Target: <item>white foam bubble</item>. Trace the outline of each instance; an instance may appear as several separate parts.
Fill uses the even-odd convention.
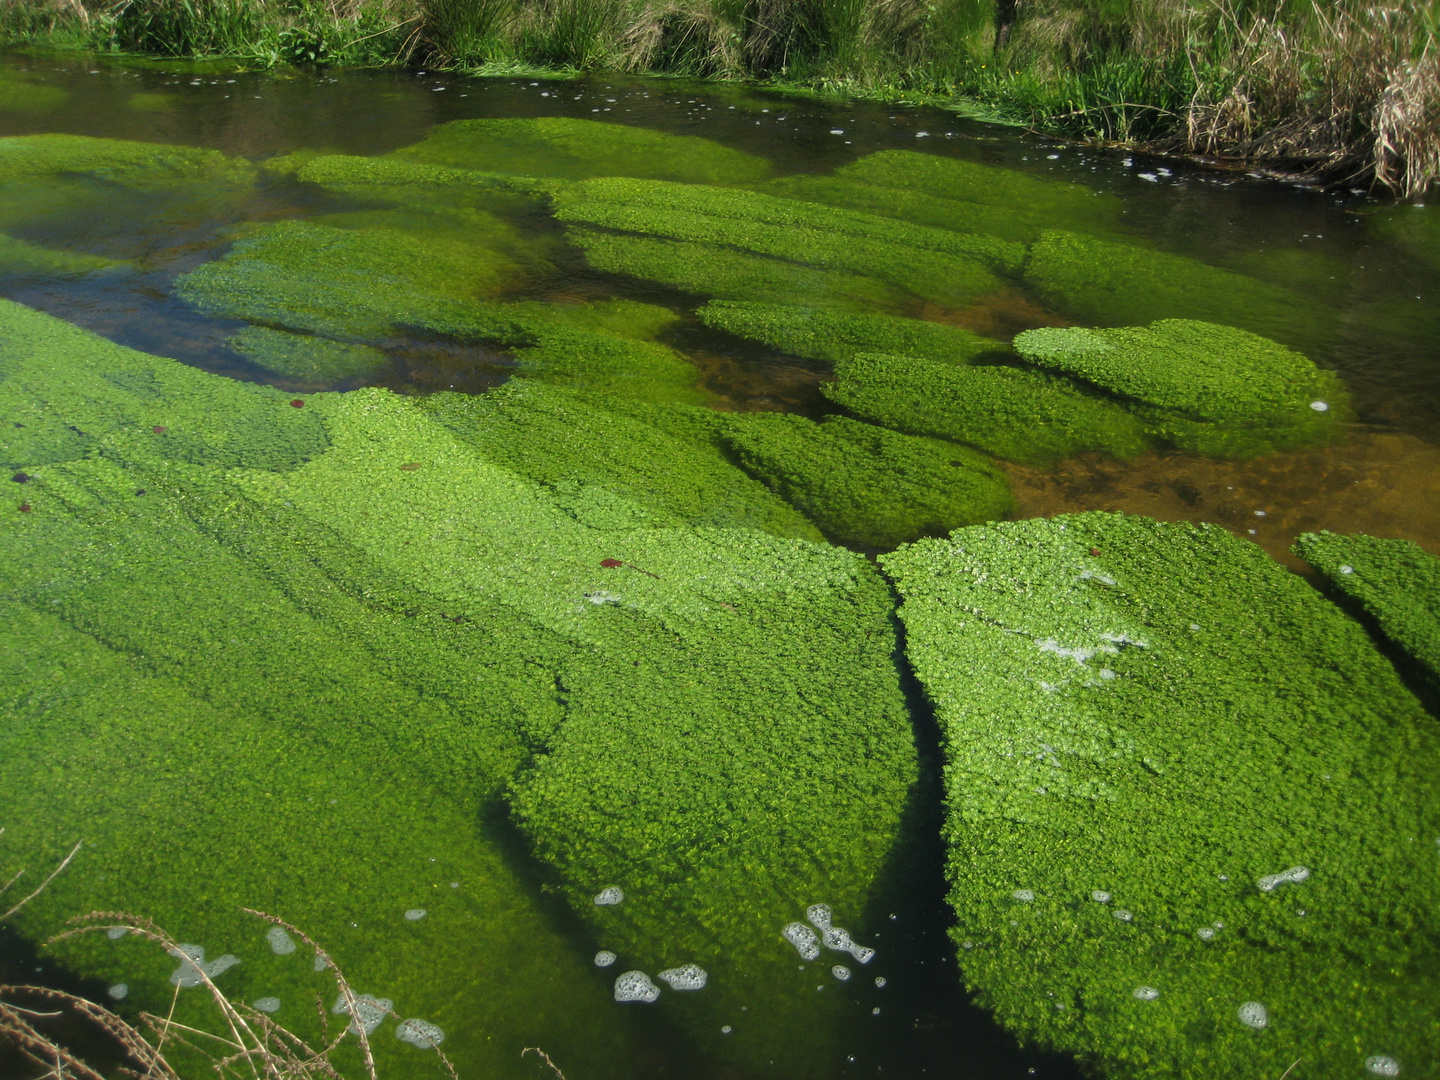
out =
[[[782,934],[797,950],[804,960],[815,960],[820,954],[819,944],[815,932],[808,926],[798,922],[791,922],[782,930]]]
[[[201,946],[190,944],[183,944],[168,951],[171,956],[180,959],[181,963],[171,975],[169,981],[174,985],[181,988],[191,988],[201,985],[206,977],[214,979],[241,962],[238,958],[228,953],[210,962],[205,962],[205,949]]]
[[[281,1008],[281,1002],[279,998],[274,996],[266,996],[258,999],[253,1002],[253,1007],[257,1010],[269,1014],[274,1014]]]
[[[851,978],[851,972],[848,967],[841,965],[834,965],[831,969],[831,973],[834,978],[842,982],[847,981]]]
[[[722,1034],[728,1034],[732,1032],[732,1026],[727,1024],[722,1026],[720,1030]]]
[[[594,904],[598,906],[610,906],[619,904],[625,899],[624,894],[619,886],[612,885],[604,888],[593,899]]]
[[[1374,1055],[1366,1058],[1364,1064],[1367,1072],[1379,1076],[1392,1077],[1400,1075],[1400,1065],[1394,1058],[1384,1055]]]
[[[1021,902],[1032,902],[1035,898],[1035,893],[1029,889],[1022,888],[1014,890],[1011,894],[1012,898]]]
[[[373,1033],[386,1016],[393,1011],[393,1000],[368,994],[355,995],[355,1013],[350,1024],[350,1031],[358,1031],[362,1026],[366,1035]],[[332,1007],[332,1013],[336,1015],[346,1015],[350,1013],[350,1008],[342,992]]]
[[[277,925],[270,928],[266,934],[266,939],[274,955],[287,955],[295,952],[297,947],[294,941],[284,928]]]
[[[1268,1011],[1262,1003],[1255,1001],[1247,1001],[1242,1004],[1237,1011],[1238,1018],[1243,1025],[1259,1030],[1268,1026]]]
[[[317,953],[313,963],[313,970],[318,973],[325,970],[330,966],[330,962],[328,956],[322,953]]]
[[[806,918],[813,926],[822,931],[829,929],[832,924],[832,910],[828,904],[813,904],[806,909]]]
[[[876,954],[874,949],[856,943],[849,951],[854,959],[862,965],[867,964],[871,961]]]
[[[1115,909],[1112,913],[1113,917],[1119,921],[1126,922],[1132,922],[1133,916],[1127,909]]]
[[[878,988],[882,988],[886,986],[887,982],[886,978],[882,976],[877,976],[874,980],[874,985]]]
[[[417,921],[425,917],[427,913],[426,909],[420,908],[414,908],[405,911],[404,916],[406,920],[413,921]]]
[[[618,1002],[640,1001],[646,1003],[653,1003],[660,995],[660,990],[643,971],[633,970],[624,973],[617,977],[614,986],[614,1000]]]
[[[1106,891],[1097,889],[1092,891],[1091,896],[1092,900],[1099,903],[1108,903],[1112,898],[1110,893]]]
[[[691,963],[659,972],[658,978],[669,985],[673,990],[682,991],[692,991],[702,989],[706,984],[708,978],[707,971],[695,964]]]
[[[602,949],[596,953],[593,959],[595,966],[604,968],[613,965],[617,959],[617,954],[612,951]]]
[[[1349,575],[1354,573],[1354,568],[1349,565],[1343,565],[1339,567],[1340,574]]]
[[[128,984],[123,982],[112,985],[108,988],[107,993],[110,998],[117,1001],[123,1000],[128,994],[129,989]]]
[[[433,1023],[417,1018],[403,1020],[396,1028],[396,1036],[401,1041],[409,1043],[423,1049],[429,1049],[439,1045],[445,1038],[443,1030]]]
[[[1301,864],[1278,873],[1264,876],[1258,879],[1257,884],[1261,892],[1271,892],[1281,884],[1292,883],[1300,883],[1308,879],[1311,873],[1309,869]]]
[[[1310,403],[1310,408],[1315,411],[1320,412],[1324,412],[1328,411],[1329,407],[1328,403],[1322,400],[1317,400]]]
[[[110,940],[119,940],[128,934],[130,928],[123,926],[112,926],[106,930],[106,937]]]
[[[1202,940],[1207,941],[1212,940],[1215,936],[1216,931],[1209,927],[1201,927],[1196,932],[1197,936]]]
[[[1141,985],[1131,992],[1136,999],[1144,1001],[1156,1000],[1160,995],[1159,990],[1153,987]]]

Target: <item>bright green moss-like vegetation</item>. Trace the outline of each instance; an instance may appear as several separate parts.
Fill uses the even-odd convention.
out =
[[[1153,433],[1178,446],[1211,456],[1246,457],[1328,439],[1348,412],[1344,392],[1334,374],[1320,370],[1304,356],[1265,338],[1231,327],[1173,318],[1142,327],[1112,329],[1042,328],[1022,332],[1013,342],[1017,352],[1038,367],[1087,383],[1140,406],[1142,419]]]
[[[933,227],[994,236],[1012,242],[1030,242],[1048,227],[1112,232],[1122,217],[1121,200],[1075,184],[1058,182],[991,165],[901,150],[890,150],[869,155],[826,176],[799,176],[778,178],[763,189],[773,194],[878,214]]]
[[[771,172],[768,161],[699,137],[675,135],[638,127],[571,118],[550,117],[529,119],[519,118],[452,121],[432,129],[423,141],[396,152],[396,157],[444,167],[573,180],[604,176],[622,176],[699,183],[737,183],[763,179]]]
[[[748,529],[649,528],[609,478],[643,474],[641,455],[580,473],[574,458],[531,456],[557,480],[542,486],[493,461],[456,419],[377,389],[296,399],[126,350],[8,302],[0,306],[0,384],[11,466],[25,473],[26,512],[0,517],[7,665],[0,802],[20,809],[26,829],[7,833],[36,864],[79,831],[105,855],[98,880],[74,872],[25,915],[24,931],[39,934],[76,909],[139,906],[201,945],[242,956],[233,986],[309,1004],[311,973],[276,970],[257,931],[247,946],[236,906],[264,906],[302,923],[340,959],[358,990],[395,997],[399,1009],[447,1028],[447,1048],[484,1075],[512,1075],[522,1045],[569,1046],[590,1076],[619,1075],[626,1061],[607,978],[587,973],[588,953],[603,945],[648,972],[693,961],[712,973],[710,988],[674,1008],[673,1018],[717,1052],[806,1072],[844,1005],[838,995],[812,996],[816,970],[801,970],[778,930],[820,898],[856,922],[895,838],[916,765],[894,654],[888,587],[861,557]],[[548,862],[592,936],[575,951],[558,945],[494,845],[501,795],[538,856]],[[157,1007],[166,988],[158,961],[140,969],[102,937],[65,955],[76,967],[132,984],[137,1000]],[[597,908],[590,898],[613,883],[628,894],[619,908]],[[413,906],[431,910],[415,927],[402,917]],[[437,956],[474,958],[455,973]],[[596,457],[617,451],[596,436]]]
[[[1381,539],[1361,534],[1341,535],[1324,532],[1299,536],[1292,550],[1322,574],[1327,584],[1360,609],[1384,638],[1412,660],[1433,691],[1440,691],[1440,560],[1410,541]]]
[[[835,542],[871,548],[889,548],[921,536],[943,534],[956,527],[1002,517],[1014,504],[1004,475],[982,456],[941,440],[908,435],[843,417],[832,417],[818,423],[793,414],[749,413],[727,418],[723,436],[744,469],[805,513]]]
[[[99,256],[70,252],[30,243],[0,232],[0,276],[19,275],[38,276],[75,277],[118,265],[116,261]]]
[[[1138,325],[1162,318],[1194,319],[1239,327],[1291,344],[1322,342],[1335,320],[1327,310],[1282,287],[1176,255],[1065,232],[1046,232],[1032,247],[1024,278],[1048,305],[1075,318],[1102,326]]]
[[[937,230],[909,227],[851,212],[815,208],[757,193],[623,178],[609,178],[583,182],[563,190],[555,197],[555,213],[560,220],[695,243],[721,245],[818,269],[870,276],[933,302],[958,306],[999,289],[999,280],[971,254],[979,251],[998,261],[1019,262],[1019,252],[1007,252],[1004,245],[981,237],[964,238]],[[771,272],[783,272],[785,264],[780,262]]]
[[[829,272],[717,245],[618,235],[572,226],[568,236],[583,249],[591,265],[597,270],[639,278],[694,293],[728,299],[845,305],[860,308],[898,309],[905,306],[904,293],[877,279],[844,272]]]
[[[60,134],[49,134],[0,138],[0,182],[30,177],[87,176],[125,187],[142,188],[167,187],[180,183],[225,181],[249,185],[255,169],[243,160],[229,158],[215,150]]]
[[[835,381],[821,386],[825,396],[859,416],[911,434],[931,436],[971,445],[1001,458],[1026,463],[1046,463],[1091,449],[1122,457],[1134,456],[1147,445],[1140,422],[1121,406],[1082,394],[1065,382],[1033,372],[1007,367],[968,367],[917,357],[861,354],[835,364]]]
[[[253,325],[240,332],[230,343],[237,351],[261,367],[287,378],[329,385],[349,380],[372,377],[387,365],[386,354],[368,346],[344,344],[327,338],[291,333]]]
[[[697,311],[704,325],[754,340],[796,356],[835,363],[866,351],[921,357],[963,365],[988,352],[1004,351],[1005,346],[956,326],[884,315],[855,313],[793,305],[752,302],[712,301]]]
[[[902,595],[908,657],[937,710],[946,752],[948,873],[957,923],[951,931],[968,985],[1020,1037],[1079,1054],[1113,1077],[1279,1075],[1299,1057],[1321,1075],[1362,1077],[1367,1057],[1391,1057],[1405,1076],[1435,1071],[1440,989],[1434,897],[1440,886],[1440,733],[1358,625],[1259,550],[1219,528],[1090,514],[958,530],[950,540],[924,540],[881,560]]]
[[[549,488],[558,502],[579,519],[596,527],[679,526],[754,527],[776,535],[821,541],[815,527],[777,496],[734,466],[713,442],[679,438],[617,408],[607,408],[606,396],[578,394],[529,379],[517,379],[504,387],[479,396],[444,393],[427,398],[420,407],[478,449],[483,456]]]
[[[294,174],[298,179],[353,196],[430,207],[497,209],[521,205],[557,188],[556,182],[492,172],[483,172],[462,168],[450,168],[393,158],[343,155],[320,155],[300,164]]]

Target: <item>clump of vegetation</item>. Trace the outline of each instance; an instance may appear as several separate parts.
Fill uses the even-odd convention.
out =
[[[1412,542],[1377,538],[1361,534],[1341,535],[1325,532],[1305,534],[1298,538],[1292,550],[1322,574],[1327,585],[1360,611],[1388,642],[1406,656],[1433,693],[1440,693],[1440,612],[1435,603],[1440,594],[1440,561]]]
[[[808,516],[833,542],[884,550],[918,537],[945,534],[956,527],[1004,517],[1015,505],[1004,474],[981,455],[941,440],[907,435],[844,417],[830,417],[819,423],[792,414],[748,413],[727,419],[722,436],[743,468]]]
[[[1434,895],[1440,880],[1433,839],[1440,831],[1440,733],[1360,626],[1257,548],[1222,529],[1102,513],[965,528],[946,540],[922,540],[880,560],[901,594],[909,660],[938,713],[946,756],[948,874],[957,922],[952,931],[967,983],[1019,1036],[1077,1054],[1112,1076],[1280,1074],[1299,1057],[1334,1075],[1363,1075],[1367,1058],[1422,1075],[1436,1066],[1437,981]]]
[[[1064,380],[1012,367],[964,366],[918,357],[860,354],[835,364],[835,380],[822,386],[826,397],[861,417],[907,433],[940,438],[973,446],[1001,458],[1022,463],[1047,463],[1092,449],[1125,459],[1143,451],[1148,442],[1138,418],[1115,403],[1084,394]]]
[[[230,345],[238,352],[262,368],[286,378],[329,386],[351,380],[363,379],[375,375],[387,365],[387,357],[380,350],[362,345],[346,344],[326,338],[277,330],[261,326],[250,326],[230,340]]]
[[[1036,366],[1098,388],[1134,405],[1151,433],[1175,445],[1209,456],[1246,457],[1326,440],[1348,414],[1345,394],[1335,374],[1320,370],[1304,356],[1264,338],[1232,327],[1172,318],[1141,327],[1100,330],[1073,328],[1041,328],[1023,332],[1014,340],[1015,351]]]

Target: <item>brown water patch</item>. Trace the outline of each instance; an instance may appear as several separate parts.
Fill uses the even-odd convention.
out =
[[[1160,519],[1216,523],[1260,544],[1271,556],[1298,570],[1304,566],[1287,551],[1295,536],[1306,531],[1362,532],[1381,537],[1409,539],[1440,555],[1440,448],[1409,434],[1361,429],[1344,445],[1303,450],[1246,461],[1217,461],[1173,453],[1154,453],[1126,463],[1087,454],[1048,470],[1006,464],[1017,499],[1017,517],[1029,517],[1098,510],[1141,514]]]

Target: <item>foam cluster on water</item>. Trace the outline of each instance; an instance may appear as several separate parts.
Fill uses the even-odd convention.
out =
[[[848,981],[851,977],[851,972],[849,968],[843,965],[837,965],[832,966],[831,971],[832,976],[839,981]]]
[[[611,950],[598,950],[593,959],[595,966],[604,968],[613,965],[618,958],[616,953]]]
[[[1011,894],[1012,898],[1021,902],[1032,902],[1035,898],[1035,893],[1029,889],[1022,888],[1014,890]]]
[[[110,986],[107,990],[108,996],[117,1001],[123,1000],[128,994],[129,989],[128,984],[122,982]]]
[[[1091,899],[1099,903],[1108,903],[1112,897],[1110,893],[1106,891],[1097,889],[1092,891],[1091,895]]]
[[[1241,1023],[1258,1030],[1268,1026],[1268,1011],[1262,1003],[1255,1001],[1246,1001],[1237,1009],[1237,1016]]]
[[[806,918],[814,926],[822,932],[829,929],[832,925],[833,912],[828,904],[813,904],[806,909]]]
[[[417,921],[425,917],[427,913],[426,909],[420,908],[413,908],[404,912],[404,918],[410,921]]]
[[[443,1030],[433,1023],[417,1018],[403,1020],[396,1028],[396,1036],[401,1041],[409,1043],[423,1049],[429,1049],[439,1045],[445,1038]]]
[[[874,957],[875,953],[874,949],[855,943],[845,929],[832,926],[824,931],[823,940],[826,947],[832,950],[847,952],[861,964],[866,964]]]
[[[367,1036],[373,1032],[388,1014],[392,1013],[394,1003],[392,999],[378,997],[368,994],[355,995],[355,1014],[350,1023],[350,1031],[358,1031],[361,1027]],[[342,992],[332,1007],[332,1013],[336,1015],[349,1015],[350,1008]]]
[[[128,934],[130,928],[123,926],[113,926],[106,929],[106,937],[110,940],[118,940]]]
[[[802,958],[807,961],[816,959],[820,954],[819,941],[814,931],[807,925],[796,921],[786,925],[782,931],[783,937],[796,948]]]
[[[658,978],[669,985],[673,990],[682,991],[690,991],[702,989],[706,984],[708,978],[707,971],[695,964],[691,963],[659,972]]]
[[[277,1013],[281,1006],[281,1002],[279,998],[274,996],[266,996],[255,1000],[253,1006],[256,1010],[269,1014]]]
[[[594,904],[598,906],[612,906],[621,903],[625,898],[622,889],[618,886],[612,885],[604,888],[593,899]]]
[[[277,925],[270,928],[266,934],[266,939],[274,955],[288,955],[295,952],[297,947],[295,942],[284,928]]]
[[[1160,995],[1160,991],[1153,987],[1142,985],[1134,989],[1132,993],[1135,998],[1142,1001],[1149,1001],[1157,999]]]
[[[1393,1058],[1386,1055],[1373,1055],[1365,1059],[1364,1065],[1367,1072],[1377,1076],[1392,1077],[1399,1076],[1401,1071],[1399,1063]]]
[[[1309,869],[1301,864],[1278,873],[1264,876],[1258,879],[1257,884],[1261,892],[1271,892],[1281,884],[1290,883],[1299,883],[1307,880],[1311,873]]]
[[[614,986],[614,1000],[618,1002],[640,1001],[646,1003],[653,1003],[660,995],[660,990],[645,972],[634,970],[624,973],[616,978]]]
[[[206,977],[214,979],[242,961],[228,953],[210,962],[205,962],[205,949],[201,946],[190,944],[182,944],[174,949],[168,950],[171,956],[180,959],[181,963],[171,975],[169,981],[174,985],[181,988],[192,988],[202,984]]]

